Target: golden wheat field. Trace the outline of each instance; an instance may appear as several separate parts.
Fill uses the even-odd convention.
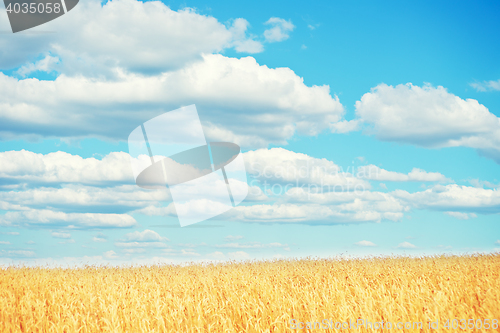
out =
[[[393,331],[463,331],[451,327],[461,325],[460,319],[472,319],[474,327],[466,331],[498,332],[493,319],[500,320],[500,254],[466,256],[447,256],[416,258],[403,257],[356,259],[305,259],[215,264],[195,264],[180,266],[157,266],[118,268],[108,267],[94,267],[58,269],[15,267],[0,268],[0,332],[280,332],[303,331],[331,332],[346,331],[387,331],[389,321]],[[429,325],[435,325],[439,320],[437,329],[429,329]],[[444,327],[448,318],[450,329]]]

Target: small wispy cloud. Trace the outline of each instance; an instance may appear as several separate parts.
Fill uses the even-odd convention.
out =
[[[229,235],[225,237],[225,240],[228,241],[234,241],[244,238],[243,236],[239,235],[234,235],[236,236],[230,235]]]
[[[275,17],[271,17],[265,24],[272,27],[264,31],[264,36],[266,41],[270,43],[283,41],[289,38],[289,34],[295,27],[290,20],[286,20],[281,18]]]
[[[11,257],[9,256],[18,257],[33,257],[35,256],[35,252],[30,250],[12,250],[8,251],[0,250],[0,256],[5,257]]]
[[[70,233],[62,232],[52,232],[51,234],[54,238],[58,238],[67,239],[71,238],[71,234]]]
[[[115,251],[111,250],[109,251],[107,251],[103,253],[104,258],[110,259],[114,259],[118,258],[118,256]]]
[[[160,236],[158,233],[152,230],[147,229],[141,232],[137,231],[131,233],[127,233],[125,236],[127,241],[148,242],[158,242],[169,241],[169,239],[165,237]]]
[[[500,91],[500,79],[496,81],[491,80],[487,81],[470,83],[470,87],[471,86],[478,91],[484,92],[489,91]]]
[[[316,24],[308,24],[308,26],[307,26],[311,31],[316,29],[321,25],[318,23]]]
[[[354,244],[360,246],[365,247],[373,247],[377,246],[376,244],[370,241],[363,240],[358,242],[357,242]]]
[[[399,244],[398,244],[397,248],[404,249],[413,249],[417,248],[414,244],[407,242],[403,242]]]
[[[60,60],[58,57],[55,57],[48,55],[46,57],[34,63],[32,63],[22,66],[18,71],[17,69],[17,74],[21,76],[22,77],[24,77],[34,72],[38,71],[49,72],[49,73],[55,70],[56,65],[58,64]]]
[[[477,216],[477,215],[473,213],[469,213],[455,212],[449,211],[444,213],[452,217],[462,220],[467,220],[471,218],[476,218]]]

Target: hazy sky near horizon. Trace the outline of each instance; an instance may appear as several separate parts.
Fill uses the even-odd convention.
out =
[[[107,2],[82,0],[74,9],[57,19],[27,31],[12,34],[4,6],[0,10],[0,264],[118,264],[259,259],[317,256],[468,253],[500,251],[500,20],[500,3],[493,1],[423,1],[419,2],[325,1],[312,2],[156,1],[115,0]],[[220,216],[181,229],[168,191],[142,189],[135,185],[126,141],[131,130],[159,114],[195,103],[207,141],[228,141],[240,145],[247,170],[250,194],[243,204]]]

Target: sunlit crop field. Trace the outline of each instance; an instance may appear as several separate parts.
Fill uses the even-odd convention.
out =
[[[447,319],[489,319],[490,329],[480,329],[486,332],[500,331],[492,327],[493,319],[500,320],[500,254],[488,255],[411,258],[406,257],[335,260],[311,259],[258,262],[117,268],[107,267],[94,267],[63,269],[6,267],[0,270],[0,332],[284,332],[316,322],[315,332],[348,331],[337,325],[357,321],[393,323],[422,322],[427,332],[429,323],[439,321],[439,331],[443,331]],[[366,326],[357,326],[359,332],[368,331]]]

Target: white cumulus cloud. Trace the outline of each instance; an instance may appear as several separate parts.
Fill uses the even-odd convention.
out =
[[[265,24],[272,27],[264,31],[264,36],[266,41],[271,43],[276,42],[280,42],[285,40],[289,38],[289,34],[295,27],[290,20],[286,20],[281,18],[275,17],[271,17]]]
[[[87,228],[110,227],[116,228],[129,227],[136,225],[136,221],[132,216],[125,214],[111,214],[89,213],[67,213],[43,209],[29,209],[21,211],[9,211],[0,216],[0,225],[13,226],[64,226],[72,228]]]
[[[0,177],[12,179],[21,182],[48,183],[77,183],[101,185],[105,184],[122,183],[134,184],[134,179],[130,163],[130,157],[128,153],[122,152],[112,152],[105,156],[100,160],[93,158],[84,158],[61,151],[45,154],[36,153],[29,151],[23,150],[17,151],[10,151],[0,152]]]
[[[407,174],[391,171],[386,170],[374,165],[359,166],[356,171],[356,176],[360,178],[365,179],[383,181],[406,181],[429,182],[450,182],[452,181],[440,173],[436,172],[428,172],[424,170],[418,168],[414,168]]]
[[[405,85],[390,86],[385,84],[381,84],[373,88],[371,92],[364,94],[360,100],[356,102],[356,109],[357,121],[361,121],[367,126],[366,133],[374,134],[379,140],[403,142],[429,148],[452,147],[461,146],[479,149],[480,153],[500,161],[500,119],[492,113],[483,105],[472,99],[463,99],[449,92],[442,86],[434,87],[428,84],[421,87],[409,83]]]
[[[332,98],[328,85],[307,87],[301,78],[288,68],[278,68],[274,69],[259,65],[252,56],[239,59],[225,57],[221,55],[205,55],[201,61],[175,71],[151,76],[124,73],[119,80],[60,75],[53,81],[41,81],[34,79],[19,80],[0,73],[0,121],[5,125],[0,132],[2,138],[30,138],[43,137],[76,138],[95,136],[126,140],[131,130],[140,124],[168,110],[172,110],[195,103],[206,134],[211,141],[230,141],[245,147],[262,147],[272,143],[284,143],[296,133],[316,135],[341,119],[344,109],[336,96]]]
[[[36,71],[41,71],[49,73],[55,70],[56,65],[60,62],[59,58],[48,55],[47,54],[44,58],[34,63],[30,63],[22,66],[21,68],[16,71],[16,73],[23,77]]]
[[[357,178],[351,173],[355,170],[344,170],[334,163],[326,159],[315,158],[302,153],[298,153],[281,148],[274,148],[270,149],[261,149],[254,151],[250,151],[243,154],[247,172],[259,181],[259,184],[266,182],[271,184],[278,183],[285,185],[289,184],[294,185],[311,184],[321,187],[326,186],[338,190],[353,190],[358,187],[365,189],[369,189],[370,185],[367,181]]]
[[[239,19],[235,20],[233,26],[227,27],[213,17],[199,14],[194,10],[188,8],[177,11],[172,10],[160,1],[113,0],[103,4],[97,0],[81,1],[75,11],[31,30],[58,31],[53,34],[31,34],[19,35],[14,44],[7,35],[0,36],[0,64],[4,68],[14,67],[40,54],[49,52],[62,60],[58,70],[68,74],[84,74],[93,76],[110,75],[118,68],[130,71],[146,73],[159,72],[174,68],[179,68],[190,62],[200,59],[201,55],[216,52],[235,46],[237,51],[247,52],[247,49],[238,49],[236,42],[243,43],[247,40],[245,33],[247,26]],[[29,72],[32,68],[26,64],[22,72]],[[257,52],[262,51],[254,47],[251,51]]]
[[[437,185],[424,191],[412,193],[402,190],[397,190],[391,193],[394,197],[404,201],[413,207],[421,209],[423,208],[432,210],[443,211],[467,213],[500,213],[500,192],[496,189],[486,189],[467,186],[463,186],[455,184],[445,185]]]
[[[126,233],[125,237],[127,241],[148,242],[152,242],[156,241],[159,242],[168,241],[168,238],[160,236],[158,233],[152,230],[147,229],[141,232],[137,231],[130,233]]]
[[[118,258],[118,256],[115,251],[111,250],[107,251],[103,253],[103,257],[107,259],[114,259]]]

